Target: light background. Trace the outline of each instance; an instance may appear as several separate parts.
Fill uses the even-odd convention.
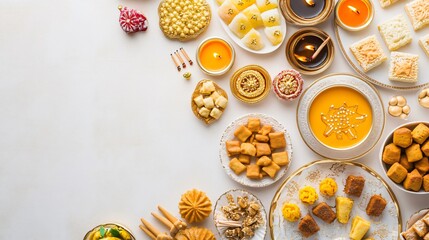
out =
[[[285,41],[277,52],[262,56],[249,53],[234,45],[237,55],[233,70],[223,76],[214,78],[204,75],[195,65],[185,70],[192,72],[191,81],[184,80],[171,61],[169,54],[183,46],[193,57],[197,46],[204,38],[215,36],[228,38],[215,14],[207,31],[196,40],[184,43],[167,40],[158,28],[157,1],[141,0],[116,1],[94,0],[90,1],[2,0],[0,7],[0,239],[82,239],[84,234],[95,225],[113,220],[130,227],[138,239],[148,239],[138,228],[140,216],[156,223],[149,213],[159,204],[178,214],[177,205],[182,193],[193,188],[204,190],[214,203],[221,194],[230,189],[243,187],[232,181],[222,169],[218,156],[220,137],[228,124],[244,114],[256,112],[268,114],[284,124],[291,135],[294,149],[294,158],[287,175],[306,163],[322,158],[310,150],[300,137],[295,120],[297,101],[285,103],[277,100],[273,93],[260,103],[253,105],[244,104],[235,99],[229,88],[229,78],[236,69],[249,64],[258,64],[266,68],[272,77],[282,70],[290,68],[284,55]],[[203,78],[213,79],[227,91],[231,100],[222,118],[211,126],[206,126],[193,115],[190,105],[191,95],[197,82]],[[148,32],[126,35],[118,24],[118,3],[141,11],[150,19]],[[428,205],[428,196],[418,196],[407,194],[392,186],[401,206],[403,222],[414,212]],[[305,76],[305,88],[315,79],[329,73],[352,72],[336,45],[335,63],[324,73],[314,77]],[[428,112],[417,104],[417,91],[400,93],[407,97],[412,110],[409,121],[424,119]],[[272,197],[282,181],[261,189],[247,189],[259,196],[268,211]],[[383,175],[378,158],[381,141],[371,153],[359,160]],[[405,121],[387,116],[386,127],[381,140],[394,128]],[[385,105],[390,97],[399,93],[389,90],[379,89]],[[333,37],[332,16],[328,22],[319,26]],[[287,38],[298,29],[288,25]],[[202,224],[214,230],[212,219]],[[428,76],[421,76],[421,81],[428,81]]]

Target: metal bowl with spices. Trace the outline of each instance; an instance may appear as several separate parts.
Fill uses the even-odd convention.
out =
[[[325,22],[329,17],[333,11],[335,0],[307,0],[303,1],[293,0],[280,0],[279,3],[282,14],[286,20],[288,22],[295,25],[302,26],[313,26]]]
[[[313,75],[321,73],[327,69],[332,63],[334,58],[334,45],[331,39],[321,50],[317,57],[313,59],[312,56],[329,36],[327,33],[316,28],[310,27],[302,28],[290,37],[287,43],[285,53],[286,53],[286,57],[291,66],[303,74],[309,75]]]

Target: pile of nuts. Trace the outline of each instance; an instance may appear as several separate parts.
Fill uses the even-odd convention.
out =
[[[389,104],[388,111],[391,116],[395,117],[399,117],[406,120],[411,110],[409,105],[407,105],[407,100],[402,96],[394,96],[389,100]]]
[[[222,206],[221,209],[224,215],[229,221],[231,227],[228,227],[225,231],[225,237],[229,240],[235,240],[248,239],[254,236],[255,232],[258,228],[264,224],[264,220],[261,214],[261,205],[256,201],[249,201],[248,196],[237,196],[237,203],[235,202],[234,197],[230,194],[227,195],[228,205],[226,206]]]
[[[211,19],[211,14],[210,7],[205,0],[165,0],[160,3],[158,10],[159,16],[159,25],[165,36],[182,41],[188,40],[196,37],[208,27]]]
[[[429,88],[425,88],[427,89],[424,89],[419,93],[418,98],[419,103],[422,107],[429,108]]]

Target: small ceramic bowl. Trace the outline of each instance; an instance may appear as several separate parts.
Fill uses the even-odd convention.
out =
[[[385,146],[393,142],[393,135],[394,131],[398,129],[404,127],[413,130],[418,124],[423,123],[428,126],[429,126],[429,122],[419,121],[414,121],[416,122],[411,122],[404,124],[401,125],[397,127],[389,133],[381,146],[379,154],[379,159],[382,169],[383,167],[385,177],[390,181],[391,185],[394,185],[401,190],[408,193],[414,194],[425,195],[429,195],[429,192],[425,192],[423,189],[423,185],[421,190],[417,192],[408,190],[404,188],[402,184],[398,184],[396,183],[387,176],[387,172],[390,166],[382,161],[382,157]]]
[[[92,240],[94,235],[95,234],[99,231],[101,227],[105,228],[106,230],[112,228],[120,229],[126,232],[131,238],[131,240],[136,240],[135,236],[132,233],[128,228],[120,224],[116,223],[103,223],[105,224],[101,224],[93,228],[86,233],[83,239],[84,240]]]

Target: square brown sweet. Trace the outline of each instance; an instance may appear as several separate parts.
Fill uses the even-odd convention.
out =
[[[261,166],[266,166],[270,165],[272,161],[269,157],[265,156],[263,156],[257,160],[256,165]]]
[[[241,142],[246,142],[246,141],[252,134],[252,132],[246,127],[242,125],[240,125],[234,132],[234,136],[238,138]]]
[[[397,146],[404,148],[406,148],[410,146],[412,144],[413,140],[411,132],[411,130],[407,128],[400,128],[396,130],[395,130],[393,134],[393,143]]]
[[[271,178],[275,178],[275,177],[277,173],[280,169],[280,165],[279,167],[276,163],[272,162],[267,166],[263,167],[262,168],[263,172],[267,173]]]
[[[271,131],[272,130],[272,126],[270,125],[264,125],[258,132],[259,134],[267,136]]]
[[[399,162],[408,172],[412,171],[414,168],[414,163],[409,162],[408,159],[405,154],[402,154]]]
[[[234,158],[230,161],[229,166],[230,167],[232,171],[233,170],[236,175],[239,175],[246,170],[246,166],[241,163],[237,158]]]
[[[272,154],[272,158],[275,163],[280,166],[286,166],[289,162],[288,153],[285,151],[281,152],[274,153]]]
[[[241,143],[241,154],[243,154],[251,156],[255,156],[256,154],[256,149],[254,145],[250,143]]]
[[[423,159],[414,163],[415,168],[423,175],[425,175],[429,170],[429,162],[427,157],[423,157],[425,158],[421,158]]]
[[[408,173],[406,178],[403,183],[404,188],[408,190],[417,191],[415,192],[419,191],[422,185],[422,181],[423,179],[417,169],[415,169],[410,173]]]
[[[364,187],[365,183],[365,179],[361,176],[355,176],[349,175],[346,180],[346,184],[344,190],[344,192],[350,195],[360,197]]]
[[[266,143],[257,143],[255,144],[256,148],[256,155],[257,157],[264,156],[264,155],[267,156],[271,154],[271,150],[270,146]]]
[[[248,155],[241,154],[238,156],[238,160],[242,163],[248,165],[246,164],[250,164],[250,156]]]
[[[268,134],[270,141],[270,147],[274,149],[278,148],[282,148],[286,147],[286,142],[284,132],[277,132],[273,133],[269,133],[269,136]]]
[[[312,209],[313,214],[321,219],[325,222],[328,223],[332,223],[336,218],[336,214],[332,209],[326,202],[323,202],[319,204]]]
[[[260,167],[257,165],[252,164],[247,166],[247,174],[246,174],[248,178],[253,179],[260,179]]]
[[[420,145],[416,143],[414,143],[409,147],[405,149],[405,152],[407,156],[408,161],[411,162],[415,162],[421,160],[423,157],[422,150],[421,152]]]
[[[423,178],[423,188],[425,192],[429,192],[429,174],[426,174]],[[427,219],[427,223],[429,226],[429,216]]]
[[[304,237],[309,237],[316,233],[320,230],[320,228],[316,222],[310,214],[308,214],[302,218],[298,225],[298,228],[301,233]]]
[[[366,209],[366,213],[370,216],[380,216],[385,208],[387,204],[386,200],[380,195],[373,195],[370,200],[368,204]]]
[[[401,149],[397,146],[394,144],[392,143],[385,146],[382,157],[383,162],[390,165],[400,160],[401,153]]]
[[[265,135],[260,134],[256,134],[255,137],[256,141],[261,142],[267,143],[269,141],[269,137]]]
[[[250,131],[255,133],[259,131],[261,126],[261,123],[259,118],[250,118],[248,119],[248,123],[247,127]]]
[[[240,142],[238,141],[226,141],[226,148],[228,156],[233,156],[241,153]]]
[[[400,183],[406,178],[408,173],[406,169],[400,164],[398,163],[396,163],[392,165],[387,172],[387,176],[393,181],[399,184]]]
[[[421,146],[421,150],[425,155],[425,156],[429,157],[429,140],[428,140]]]
[[[413,139],[416,143],[421,144],[423,144],[429,136],[429,127],[422,123],[421,123],[415,127],[412,132]]]

